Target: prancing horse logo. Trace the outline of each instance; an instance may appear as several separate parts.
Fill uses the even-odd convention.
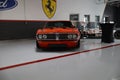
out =
[[[54,15],[56,11],[56,0],[42,0],[42,6],[45,13],[48,18],[52,18]]]

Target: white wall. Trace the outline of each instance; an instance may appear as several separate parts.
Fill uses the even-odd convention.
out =
[[[23,20],[21,19],[26,20],[69,20],[69,15],[73,13],[73,14],[77,14],[75,13],[79,14],[80,18],[79,17],[80,21],[83,21],[84,15],[87,14],[85,15],[89,14],[90,16],[90,20],[93,21],[95,20],[95,15],[100,15],[100,17],[101,19],[104,11],[104,9],[106,4],[102,3],[100,4],[96,4],[96,0],[57,0],[57,7],[56,12],[52,19],[48,19],[44,12],[43,13],[42,4],[42,0],[17,0],[18,2],[18,6],[15,8],[10,10],[4,11],[0,11],[0,19],[10,19],[14,20],[12,19]]]
[[[24,16],[25,16],[24,13],[24,0],[16,0],[18,1],[18,5],[14,8],[9,10],[0,11],[0,20],[5,20],[3,19],[8,20],[24,20],[25,19]]]
[[[77,13],[78,13],[80,17],[79,16],[80,21],[83,21],[84,17],[85,14],[89,14],[90,16],[90,20],[93,21],[95,20],[95,15],[99,15],[102,16],[103,15],[104,7],[105,9],[105,4],[96,4],[96,0],[59,0],[58,8],[56,14],[55,18],[58,19],[69,19],[69,14],[74,13],[72,14]],[[57,15],[61,15],[62,16],[57,16]]]

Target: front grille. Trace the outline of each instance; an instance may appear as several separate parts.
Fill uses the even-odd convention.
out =
[[[42,40],[71,40],[69,39],[68,39],[68,35],[70,34],[62,34],[57,33],[53,34],[44,34],[47,35],[47,38],[45,39]]]
[[[59,39],[61,40],[68,39],[68,34],[59,34]]]
[[[49,40],[53,39],[56,39],[56,34],[45,34],[47,35],[47,39],[51,39]]]

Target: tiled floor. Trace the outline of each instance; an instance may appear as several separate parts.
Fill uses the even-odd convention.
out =
[[[115,42],[113,43],[101,43],[101,40],[99,39],[81,39],[81,44],[80,48],[76,49],[64,50],[37,50],[35,46],[35,40],[12,40],[0,41],[0,80],[120,80],[120,40],[115,40]]]

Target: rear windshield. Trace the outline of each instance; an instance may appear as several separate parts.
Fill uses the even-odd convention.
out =
[[[71,22],[67,21],[57,21],[55,22],[47,22],[46,24],[46,28],[52,28],[56,27],[65,28],[69,28],[67,27],[72,28],[73,27]]]

